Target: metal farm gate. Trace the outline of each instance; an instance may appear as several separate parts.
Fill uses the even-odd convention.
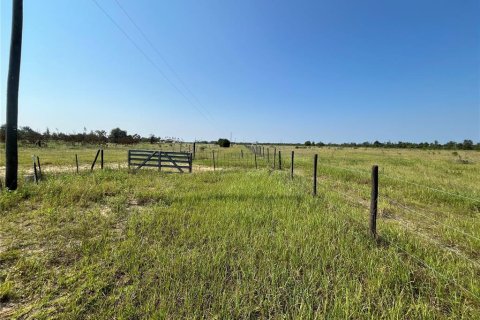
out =
[[[192,173],[192,153],[180,152],[167,152],[163,151],[141,150],[128,150],[128,164],[129,170],[132,166],[135,171],[143,167],[155,167],[160,170],[163,168],[171,168],[178,169],[178,171],[183,173],[184,169],[188,169],[188,172]]]

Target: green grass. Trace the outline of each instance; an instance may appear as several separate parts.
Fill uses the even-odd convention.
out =
[[[0,318],[186,318],[460,318],[471,319],[480,318],[480,203],[474,200],[479,198],[480,153],[466,152],[460,156],[470,162],[461,162],[449,152],[393,150],[330,149],[326,148],[296,149],[295,178],[291,180],[288,173],[289,159],[284,158],[284,171],[267,169],[273,165],[264,158],[257,159],[260,170],[253,170],[252,155],[244,146],[219,150],[218,171],[180,175],[147,170],[132,174],[123,169],[96,171],[92,174],[85,170],[79,175],[62,172],[48,174],[38,185],[22,182],[18,191],[0,194]],[[369,169],[374,162],[380,165],[379,239],[375,242],[368,234]],[[319,152],[318,197],[311,197],[312,156]],[[60,158],[57,165],[49,164],[54,170],[72,151],[50,148],[43,157]],[[196,165],[211,166],[211,147],[199,154]],[[110,161],[124,163],[127,148],[119,147]],[[26,161],[29,150],[22,150],[22,161]],[[74,151],[87,154],[94,148]],[[281,155],[287,155],[291,149],[284,148]],[[450,192],[438,192],[422,185]]]
[[[479,295],[478,272],[436,247],[415,239],[394,228],[380,226],[382,239],[379,245],[368,236],[366,211],[343,200],[327,188],[319,190],[321,196],[314,198],[308,194],[309,180],[298,178],[292,182],[283,172],[245,171],[204,172],[192,175],[163,174],[146,172],[135,174],[108,170],[90,175],[61,175],[50,178],[38,185],[26,184],[18,192],[1,194],[1,291],[3,302],[11,304],[13,316],[36,318],[253,318],[307,318],[322,317],[387,318],[458,317],[473,318],[480,316],[479,301],[438,276],[396,247],[385,243],[388,236],[399,247],[419,257]]]

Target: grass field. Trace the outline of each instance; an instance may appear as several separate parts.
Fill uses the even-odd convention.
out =
[[[218,171],[194,170],[194,174],[171,174],[148,170],[129,173],[125,168],[127,147],[107,147],[104,160],[114,168],[92,173],[85,169],[78,175],[73,174],[75,152],[92,163],[96,148],[53,146],[46,148],[22,148],[19,165],[24,174],[30,170],[32,153],[40,155],[47,175],[38,185],[22,182],[18,191],[0,194],[0,318],[173,318],[424,318],[479,319],[480,313],[480,152],[450,151],[277,147],[282,153],[283,170],[273,170],[273,146],[268,146],[270,158],[258,155],[256,171],[253,153],[244,147],[236,146],[227,150],[215,148]],[[370,168],[374,163],[380,166],[379,238],[375,241],[368,234],[368,212],[370,185]],[[194,164],[202,168],[212,167],[211,146],[199,146]],[[312,156],[319,153],[318,197],[312,197]],[[295,178],[289,177],[290,153],[293,149],[295,153]],[[72,172],[54,169],[66,167]]]

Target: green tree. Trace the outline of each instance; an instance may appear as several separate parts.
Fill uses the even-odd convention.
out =
[[[229,143],[231,142],[227,139],[220,138],[217,142],[217,143],[220,147],[229,148],[231,143]]]
[[[121,129],[117,127],[117,128],[112,129],[108,138],[110,142],[115,143],[121,143],[121,142],[126,140],[127,136],[127,131]]]

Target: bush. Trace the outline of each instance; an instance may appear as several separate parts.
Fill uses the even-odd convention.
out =
[[[217,143],[220,147],[229,148],[231,143],[229,143],[231,142],[227,139],[220,138]]]

